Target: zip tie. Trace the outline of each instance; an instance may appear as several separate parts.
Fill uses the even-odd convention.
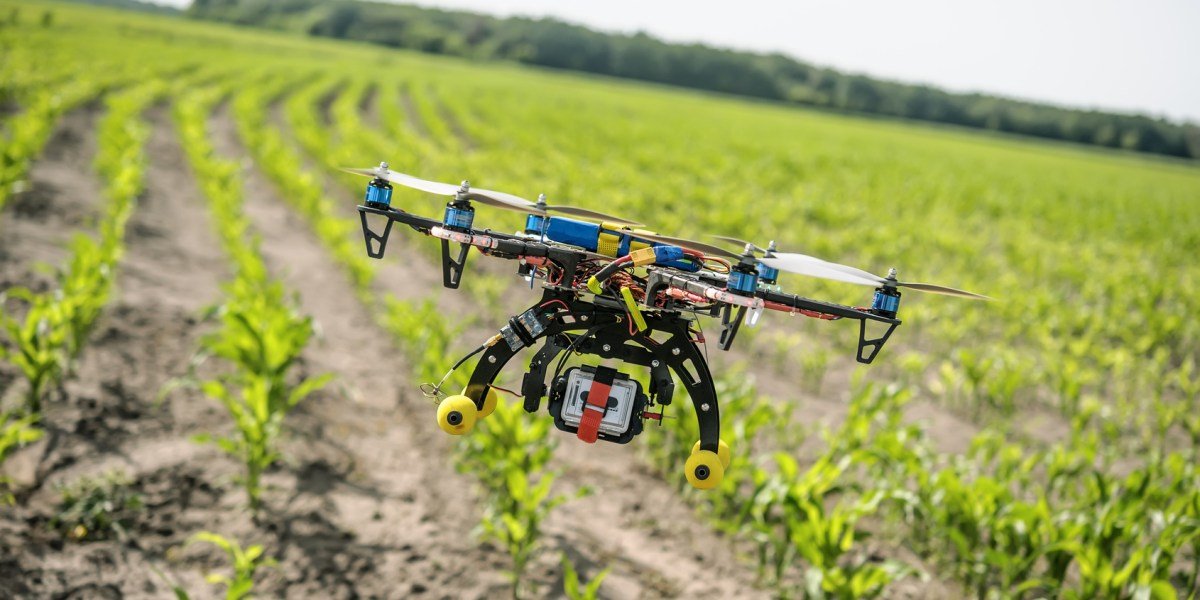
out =
[[[630,317],[639,331],[645,332],[648,327],[640,310],[636,302],[633,297],[632,292],[629,287],[621,287],[620,292],[628,309]]]

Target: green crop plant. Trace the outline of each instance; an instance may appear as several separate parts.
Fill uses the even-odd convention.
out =
[[[567,495],[553,493],[552,488],[558,474],[548,467],[555,444],[552,438],[552,424],[546,419],[533,418],[518,404],[499,400],[493,412],[479,422],[472,434],[463,437],[456,455],[459,469],[476,477],[485,498],[485,505],[480,527],[484,538],[496,541],[507,551],[512,561],[511,577],[513,598],[519,597],[523,591],[523,576],[526,568],[539,549],[544,521],[554,508],[571,498]],[[585,488],[578,491],[577,496],[590,492]]]
[[[452,343],[457,339],[460,329],[449,324],[444,317],[444,312],[437,302],[431,299],[420,302],[408,302],[390,296],[385,298],[385,311],[382,315],[382,323],[393,336],[410,360],[410,372],[422,382],[435,382],[440,380],[452,360]],[[453,383],[466,384],[461,379]],[[455,376],[462,377],[462,372],[456,372]]]
[[[28,305],[23,319],[19,320],[7,312],[0,313],[0,322],[6,335],[5,346],[0,347],[0,357],[18,367],[27,384],[24,412],[28,415],[37,416],[41,414],[41,404],[47,388],[58,379],[65,369],[67,361],[66,347],[69,334],[66,327],[65,309],[54,293],[36,294],[24,288],[13,288],[3,294],[23,301]]]
[[[0,466],[4,463],[14,451],[28,444],[36,441],[43,436],[44,431],[38,427],[38,415],[19,415],[12,412],[0,414]]]
[[[875,492],[848,505],[839,502],[832,509],[826,510],[820,497],[793,497],[786,526],[790,543],[810,566],[805,575],[805,590],[810,598],[837,598],[843,600],[878,597],[884,592],[885,586],[908,573],[910,569],[894,560],[875,565],[864,557],[847,557],[855,544],[866,536],[865,532],[856,528],[857,522],[863,517],[874,513],[883,496],[881,492]]]
[[[270,127],[265,109],[274,100],[290,92],[297,82],[290,80],[281,80],[274,85],[246,89],[235,98],[234,105],[239,135],[254,155],[257,163],[275,183],[284,198],[302,214],[322,242],[349,273],[353,284],[361,296],[373,279],[373,270],[356,239],[359,225],[353,220],[335,217],[332,204],[325,196],[319,177],[306,170],[297,171],[296,167],[304,161],[278,131]]]
[[[235,434],[224,436],[205,434],[195,437],[199,441],[214,444],[244,465],[242,483],[246,490],[250,508],[256,515],[261,507],[261,474],[279,458],[277,447],[284,419],[289,411],[308,395],[324,386],[333,376],[329,374],[305,379],[293,385],[288,380],[291,369],[312,334],[312,321],[295,313],[288,304],[281,285],[275,283],[264,285],[235,280],[228,288],[229,299],[218,310],[221,327],[202,341],[204,350],[231,363],[235,368],[230,374],[201,383],[200,388],[206,395],[219,401],[229,413],[237,430]]]
[[[270,278],[259,254],[257,238],[249,236],[250,225],[242,210],[242,189],[236,166],[217,157],[208,138],[205,124],[208,112],[225,93],[217,87],[196,92],[176,105],[176,119],[193,167],[200,176],[202,188],[210,202],[222,242],[235,267],[235,278],[224,286],[225,301],[212,311],[219,322],[218,329],[202,338],[203,353],[223,359],[231,368],[229,372],[199,384],[202,391],[222,404],[230,414],[237,432],[229,435],[201,434],[196,440],[214,444],[238,460],[245,469],[240,481],[246,490],[251,511],[257,516],[261,507],[261,475],[279,458],[278,441],[286,414],[304,398],[325,385],[332,378],[329,374],[293,381],[292,370],[313,333],[312,319],[299,313],[282,284]]]
[[[599,572],[589,581],[584,582],[580,580],[579,574],[568,556],[564,553],[561,558],[561,563],[563,571],[563,593],[571,600],[596,600],[599,596],[599,590],[604,580],[611,571],[611,567],[607,567]]]
[[[106,539],[114,536],[123,541],[129,538],[128,528],[139,511],[143,510],[144,506],[141,496],[131,489],[131,480],[122,473],[114,471],[97,477],[83,477],[59,488],[60,499],[54,515],[49,522],[50,528],[65,538],[78,541]]]
[[[265,555],[263,545],[253,545],[244,548],[236,541],[215,533],[205,531],[194,534],[187,544],[206,543],[216,546],[226,554],[232,569],[232,574],[211,573],[206,576],[207,582],[225,587],[225,600],[240,600],[252,597],[255,584],[255,577],[261,568],[275,566],[278,562],[273,558]],[[187,598],[187,594],[183,592],[181,588],[175,587],[177,597]]]
[[[108,96],[106,103],[111,110],[100,125],[102,133],[97,162],[98,171],[105,177],[107,202],[99,225],[98,240],[83,234],[76,234],[70,243],[68,259],[57,273],[54,291],[38,294],[21,287],[8,290],[7,295],[27,304],[23,319],[0,311],[0,324],[7,340],[0,348],[0,358],[12,362],[19,368],[27,383],[25,410],[32,414],[39,413],[47,389],[70,371],[71,362],[80,352],[92,327],[109,298],[116,266],[122,254],[125,225],[143,181],[142,156],[147,130],[137,117],[141,110],[164,93],[165,87],[160,81],[150,83]]]
[[[4,207],[14,186],[26,173],[32,160],[37,157],[48,139],[54,126],[62,114],[93,97],[104,89],[104,80],[93,76],[77,78],[60,87],[45,89],[29,98],[29,102],[23,113],[9,122],[0,134],[0,208]]]
[[[12,453],[26,445],[35,442],[43,437],[44,431],[38,427],[39,415],[19,415],[12,412],[0,413],[0,466],[2,466]],[[0,504],[12,504],[15,499],[9,491],[11,480],[5,475],[0,472]]]
[[[721,400],[722,422],[722,439],[731,447],[731,462],[718,489],[703,496],[716,505],[712,508],[719,514],[736,514],[740,509],[737,505],[737,491],[747,480],[753,460],[752,449],[760,435],[774,434],[782,435],[787,428],[792,408],[791,404],[775,405],[758,396],[751,377],[746,376],[739,367],[717,378],[715,388]],[[675,397],[660,426],[648,427],[646,432],[645,453],[652,468],[668,477],[677,478],[682,465],[699,439],[699,429],[691,399],[684,395]],[[677,479],[682,490],[688,485],[683,479]]]

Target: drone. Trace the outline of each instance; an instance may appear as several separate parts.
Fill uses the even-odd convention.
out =
[[[718,487],[731,460],[730,448],[722,439],[718,398],[704,349],[708,343],[698,322],[702,316],[719,320],[718,349],[729,350],[743,323],[752,327],[766,310],[826,320],[858,321],[857,362],[871,364],[901,322],[897,318],[902,288],[975,299],[988,297],[940,285],[898,281],[895,268],[885,277],[803,254],[780,251],[773,241],[764,248],[737,238],[713,236],[741,251],[640,229],[641,223],[577,206],[549,204],[543,194],[536,202],[508,193],[426,180],[390,170],[386,162],[374,168],[344,170],[370,178],[363,203],[358,208],[368,257],[382,260],[394,223],[440,240],[443,286],[459,289],[471,249],[485,256],[516,261],[518,275],[541,287],[541,298],[524,311],[511,317],[498,333],[453,365],[451,372],[482,352],[462,393],[440,399],[436,415],[439,428],[453,435],[465,434],[498,403],[496,379],[505,365],[524,349],[538,347],[523,375],[519,392],[525,412],[538,413],[543,398],[556,427],[587,442],[629,443],[649,423],[661,424],[680,384],[693,404],[700,436],[684,466],[686,480],[697,489]],[[852,307],[785,293],[778,284],[781,272],[874,287],[874,294],[869,307]],[[393,184],[448,198],[441,218],[424,217],[393,206]],[[524,228],[514,234],[475,227],[475,204],[526,213]],[[648,368],[647,383],[600,362],[605,361]],[[563,368],[571,355],[587,357],[596,364]],[[440,396],[441,383],[422,386],[432,396]]]

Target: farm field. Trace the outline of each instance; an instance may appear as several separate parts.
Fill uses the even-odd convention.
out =
[[[197,599],[253,592],[261,597],[585,597],[591,579],[602,597],[1174,598],[1200,595],[1200,265],[1200,171],[1195,164],[826,113],[497,63],[479,63],[77,5],[0,0],[0,587],[0,597],[170,597],[174,587]],[[733,461],[717,491],[691,490],[681,468],[698,434],[689,402],[627,445],[582,445],[509,397],[467,437],[448,437],[434,424],[435,403],[419,390],[538,297],[501,262],[475,256],[461,291],[443,290],[434,242],[395,234],[383,262],[365,257],[355,208],[366,181],[337,169],[381,162],[406,173],[567,202],[640,219],[664,234],[737,236],[916,281],[934,281],[990,295],[990,303],[906,294],[901,326],[873,366],[854,364],[855,326],[769,314],[728,353],[710,349]],[[867,288],[784,275],[788,291],[854,305],[868,303]],[[429,216],[442,211],[438,198],[398,188],[392,205]],[[522,217],[483,207],[476,224],[517,231]]]

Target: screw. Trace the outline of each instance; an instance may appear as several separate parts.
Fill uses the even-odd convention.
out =
[[[681,352],[679,348],[678,347],[671,349],[672,354],[678,356],[680,353]]]
[[[609,344],[605,344],[601,347],[603,351],[607,352],[611,351],[611,345]]]
[[[585,322],[589,320],[589,319],[588,315],[581,315],[580,318],[581,321]]]
[[[493,355],[489,355],[487,358],[488,362],[494,364],[496,361],[496,357]]]
[[[653,360],[651,364],[652,367],[657,368],[661,366],[661,364],[659,360]]]
[[[897,269],[893,267],[889,271],[887,279],[896,279],[897,273]]]
[[[709,411],[710,407],[711,406],[707,403],[703,403],[701,406],[701,410],[705,412]]]

